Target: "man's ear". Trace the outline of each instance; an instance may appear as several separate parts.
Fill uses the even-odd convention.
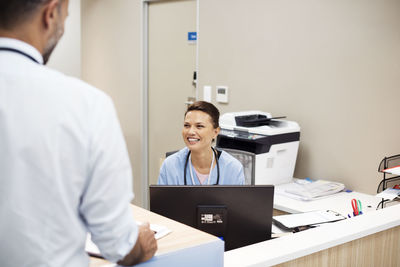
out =
[[[60,2],[60,0],[51,0],[44,6],[42,12],[43,16],[42,16],[44,28],[47,29],[51,28],[54,23],[58,18],[59,14],[60,15],[58,10]]]

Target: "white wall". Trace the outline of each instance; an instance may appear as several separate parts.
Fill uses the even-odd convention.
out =
[[[65,25],[65,29],[64,36],[60,40],[52,54],[47,64],[50,67],[58,70],[68,75],[80,78],[81,76],[81,0],[69,0],[69,15],[66,20]]]
[[[375,192],[382,175],[377,172],[378,165],[383,157],[400,153],[399,133],[400,65],[400,1],[390,0],[373,1],[369,0],[329,0],[325,1],[311,0],[294,1],[288,0],[200,0],[199,87],[206,85],[229,85],[230,103],[218,106],[222,112],[257,109],[269,112],[276,116],[285,115],[291,120],[297,121],[301,127],[301,139],[295,174],[299,178],[309,177],[343,182],[348,188],[371,194]]]
[[[107,93],[113,99],[127,144],[132,166],[134,179],[133,184],[135,196],[134,203],[138,205],[142,205],[141,145],[142,140],[141,133],[142,128],[141,111],[141,49],[141,0],[82,0],[82,79]]]

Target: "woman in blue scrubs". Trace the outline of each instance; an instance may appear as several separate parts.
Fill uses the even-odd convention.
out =
[[[244,185],[244,179],[243,166],[239,161],[226,152],[222,151],[218,151],[212,147],[212,143],[219,133],[219,111],[213,104],[203,101],[198,101],[189,106],[185,114],[182,135],[186,147],[166,158],[161,167],[158,183],[160,185]]]

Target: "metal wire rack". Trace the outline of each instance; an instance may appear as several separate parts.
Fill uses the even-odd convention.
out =
[[[398,181],[400,181],[400,175],[394,175],[386,172],[383,170],[397,166],[400,166],[400,154],[396,154],[398,155],[388,156],[390,157],[384,157],[380,163],[377,171],[383,174],[383,178],[378,185],[377,189],[377,193],[379,193],[383,191],[391,186]],[[391,201],[383,199],[382,200],[377,207],[377,209],[380,205],[382,209],[387,203],[391,202]],[[396,197],[395,201],[399,200]]]

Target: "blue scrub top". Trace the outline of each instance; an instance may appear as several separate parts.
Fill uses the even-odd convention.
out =
[[[186,159],[190,149],[186,147],[168,157],[164,161],[160,170],[158,181],[158,185],[184,185],[184,171]],[[220,177],[219,181],[219,185],[243,185],[245,180],[242,164],[236,159],[223,150],[219,158]],[[217,180],[217,165],[215,165],[212,171],[210,185],[216,184]],[[186,171],[186,179],[187,185],[193,185],[190,173],[189,163],[185,171]],[[196,185],[201,185],[194,169],[193,170],[193,178]],[[203,185],[207,185],[209,177],[204,183]]]

